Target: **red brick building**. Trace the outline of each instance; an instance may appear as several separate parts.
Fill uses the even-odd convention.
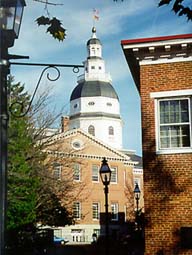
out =
[[[183,34],[185,35],[168,36],[152,38],[125,40],[121,42],[124,53],[132,75],[141,97],[142,127],[143,156],[144,186],[145,217],[146,221],[145,232],[145,255],[187,255],[192,254],[192,34]]]

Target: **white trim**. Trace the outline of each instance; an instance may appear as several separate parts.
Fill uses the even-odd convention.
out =
[[[154,92],[150,93],[150,97],[153,98],[160,98],[169,97],[184,96],[188,96],[192,95],[192,89],[187,89],[185,90],[174,90],[170,91]]]
[[[192,148],[187,148],[189,149],[183,148],[185,149],[168,149],[156,150],[156,154],[182,154],[186,153],[184,154],[188,153],[192,153]]]
[[[180,38],[176,39],[168,39],[157,41],[143,42],[123,44],[123,49],[140,48],[138,49],[142,48],[162,46],[171,45],[175,45],[190,44],[192,42],[192,38],[186,38],[182,39],[184,38]]]
[[[166,58],[164,59],[160,59],[154,60],[148,59],[140,60],[139,63],[140,67],[141,65],[145,65],[162,64],[171,63],[184,62],[188,62],[192,61],[192,56],[189,56],[185,58],[183,57],[175,57],[171,59]]]
[[[159,149],[158,150],[159,146],[159,134],[158,119],[158,101],[156,98],[155,100],[154,104],[155,103],[154,107],[155,113],[155,133],[156,147],[156,153]]]

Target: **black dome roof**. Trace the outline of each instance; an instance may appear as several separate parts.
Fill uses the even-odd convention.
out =
[[[96,34],[95,37],[93,37],[87,41],[87,46],[89,46],[91,44],[97,44],[102,45],[100,41],[96,36]],[[96,33],[96,29],[94,26],[92,29],[92,33],[94,34]]]
[[[109,82],[97,81],[85,81],[83,82],[78,84],[73,91],[71,95],[70,101],[77,99],[81,97],[93,97],[100,96],[112,98],[118,99],[118,97],[114,89],[110,83]]]
[[[102,45],[99,39],[97,38],[92,38],[87,41],[87,46],[89,46],[91,44],[95,44]]]

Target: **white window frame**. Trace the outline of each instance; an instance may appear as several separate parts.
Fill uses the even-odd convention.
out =
[[[99,180],[99,166],[95,164],[93,164],[92,167],[92,182],[97,182],[98,184]],[[96,167],[97,169],[97,174],[96,171]]]
[[[100,218],[100,203],[98,202],[93,202],[92,205],[92,218],[94,221],[98,221]]]
[[[73,167],[73,180],[76,181],[80,181],[81,179],[81,170],[80,165],[81,164],[75,163]],[[77,171],[78,171],[78,173],[74,172]]]
[[[111,179],[110,184],[117,184],[118,180],[118,167],[111,167]]]
[[[80,220],[81,218],[81,203],[79,202],[74,202],[73,205],[73,216],[76,220]]]
[[[154,92],[149,95],[151,96],[149,97],[154,98],[155,106],[155,120],[156,140],[156,153],[159,154],[167,154],[186,153],[192,153],[192,89],[187,89],[189,90],[178,90],[172,91]],[[160,132],[159,107],[159,101],[162,100],[181,100],[183,99],[187,99],[190,101],[189,106],[189,115],[190,135],[190,147],[166,148],[160,148],[160,137],[159,130]]]
[[[114,202],[116,203],[111,203],[111,221],[118,221],[119,217],[119,207],[118,203]]]

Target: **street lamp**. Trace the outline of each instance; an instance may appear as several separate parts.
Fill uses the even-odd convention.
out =
[[[0,7],[0,25],[1,35],[6,46],[3,47],[11,47],[14,45],[14,41],[17,37],[18,39],[22,19],[24,7],[26,5],[24,0],[1,0]]]
[[[139,225],[138,218],[139,214],[138,216],[139,212],[139,205],[140,193],[141,193],[138,183],[135,184],[134,192],[136,203],[136,221],[137,227],[139,230]]]
[[[139,208],[139,203],[140,195],[141,191],[140,191],[138,183],[135,184],[134,192],[136,203],[136,210],[138,214]]]
[[[109,240],[109,221],[108,204],[108,185],[110,184],[111,176],[111,170],[108,165],[106,158],[103,158],[101,167],[99,173],[100,173],[100,177],[104,186],[105,200],[105,232],[106,244],[105,248],[106,252],[106,255],[108,254]]]
[[[9,73],[9,60],[8,49],[14,45],[14,39],[18,38],[22,17],[23,11],[25,4],[25,0],[0,0],[0,39],[1,37],[0,46],[0,255],[5,255],[5,222],[6,214],[7,192],[7,141],[8,121],[7,98],[7,76]]]

